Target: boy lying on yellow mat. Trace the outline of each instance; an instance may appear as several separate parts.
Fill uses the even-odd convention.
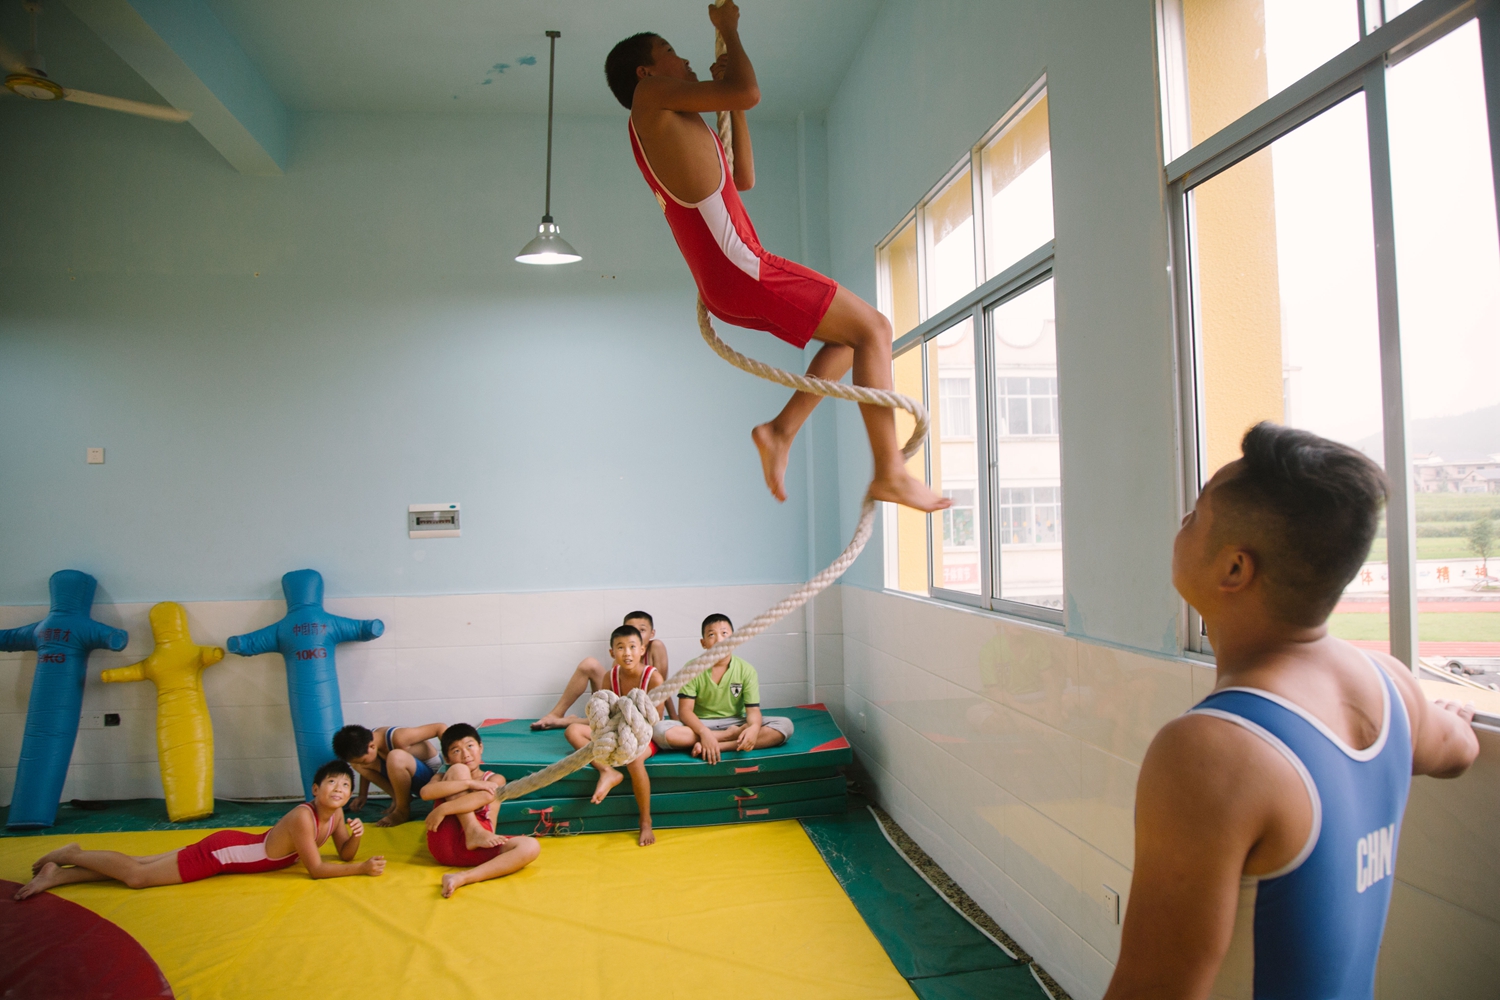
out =
[[[654,729],[654,741],[660,749],[690,750],[709,764],[718,763],[722,752],[744,751],[781,745],[793,735],[794,727],[791,718],[761,715],[758,677],[755,668],[738,656],[727,656],[685,685],[678,694],[679,721],[662,719]],[[712,614],[703,621],[701,645],[708,650],[733,634],[732,622],[725,614]]]
[[[347,762],[331,760],[316,771],[312,802],[301,802],[264,833],[254,834],[237,830],[219,830],[193,845],[156,855],[136,857],[109,850],[85,850],[73,843],[46,854],[33,864],[34,878],[13,895],[19,901],[58,886],[93,881],[116,880],[131,888],[181,884],[223,874],[246,874],[280,870],[300,861],[313,878],[383,874],[386,859],[379,855],[357,864],[349,863],[356,856],[364,825],[356,818],[345,824],[342,809],[352,793],[353,773]],[[332,836],[343,864],[323,860],[319,848]]]
[[[482,770],[482,743],[476,728],[463,722],[448,727],[441,736],[442,753],[448,765],[444,774],[424,785],[420,794],[428,801],[441,799],[427,818],[427,842],[430,853],[439,864],[468,870],[442,875],[442,896],[448,898],[463,885],[508,875],[520,870],[539,856],[540,844],[532,837],[506,837],[493,833],[494,818],[498,810],[496,794],[505,781],[502,776]]]

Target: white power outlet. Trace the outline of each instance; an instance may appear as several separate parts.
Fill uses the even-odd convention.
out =
[[[101,729],[117,727],[121,725],[121,717],[119,712],[83,712],[80,718],[79,729]]]
[[[1100,903],[1107,921],[1113,925],[1118,925],[1120,921],[1120,898],[1118,893],[1107,885],[1101,886]]]
[[[88,447],[86,450],[86,464],[105,464],[105,451],[103,447]]]

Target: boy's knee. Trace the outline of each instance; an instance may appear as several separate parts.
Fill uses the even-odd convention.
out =
[[[454,763],[449,765],[446,774],[447,780],[470,780],[471,776],[469,768],[465,765],[461,763]]]
[[[515,838],[519,843],[515,850],[523,856],[528,863],[538,857],[540,853],[540,843],[535,838],[529,837]]]
[[[408,751],[397,748],[389,751],[387,758],[387,772],[394,768],[414,773],[416,763],[415,759]]]
[[[121,881],[128,887],[134,889],[141,889],[149,886],[150,882],[143,870],[131,870]]]

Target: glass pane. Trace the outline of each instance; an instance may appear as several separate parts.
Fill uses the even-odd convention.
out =
[[[971,179],[971,171],[965,170],[925,206],[924,215],[927,233],[926,254],[927,316],[932,316],[976,286]]]
[[[977,526],[978,460],[975,413],[973,320],[969,317],[928,342],[929,401],[936,398],[930,440],[937,443],[931,463],[932,486],[955,501],[953,507],[933,516],[933,578],[934,586],[977,595],[981,593],[980,564]]]
[[[1053,210],[1047,99],[1044,94],[985,148],[982,155],[984,214],[987,277],[993,277],[1053,238]]]
[[[903,506],[884,504],[885,518],[895,520],[894,540],[891,531],[887,532],[887,544],[895,543],[895,560],[887,553],[887,565],[894,568],[894,580],[888,568],[886,585],[891,588],[924,595],[928,593],[928,562],[927,515]],[[920,400],[924,398],[921,348],[913,348],[893,359],[894,390]],[[897,437],[904,444],[914,429],[914,419],[899,408],[895,413]],[[925,446],[908,461],[908,468],[912,475],[925,481]]]
[[[993,383],[997,417],[992,452],[995,468],[993,484],[999,556],[997,595],[1004,599],[1061,610],[1063,597],[1062,532],[1060,482],[1060,448],[1056,420],[1058,397],[1053,282],[1050,278],[991,309],[990,324],[993,335]]]
[[[1484,670],[1470,678],[1500,686],[1500,614],[1482,614],[1500,609],[1500,565],[1487,562],[1500,551],[1500,446],[1500,241],[1497,230],[1478,27],[1474,20],[1391,69],[1387,75],[1405,399],[1408,411],[1408,452],[1414,463],[1419,654],[1435,665]]]
[[[1239,441],[1248,428],[1261,420],[1277,421],[1355,446],[1379,460],[1383,428],[1366,119],[1363,93],[1356,95],[1192,191],[1198,312],[1195,323],[1203,384],[1198,413],[1203,436],[1202,479],[1239,455]],[[1378,649],[1386,648],[1389,633],[1383,617],[1359,613],[1385,603],[1388,593],[1383,526],[1365,567],[1352,583],[1329,625],[1335,635]]]
[[[1191,142],[1196,145],[1360,39],[1356,0],[1182,0]]]
[[[919,321],[919,310],[915,219],[913,219],[879,252],[881,309],[892,324],[894,337],[899,337],[914,328]]]

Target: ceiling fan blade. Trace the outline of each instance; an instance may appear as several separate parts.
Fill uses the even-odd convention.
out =
[[[66,89],[64,100],[174,123],[184,122],[191,117],[191,112],[183,111],[164,105],[151,104],[78,90]]]
[[[0,66],[6,73],[15,74],[24,74],[32,72],[25,63],[20,54],[10,47],[3,37],[0,37]]]

